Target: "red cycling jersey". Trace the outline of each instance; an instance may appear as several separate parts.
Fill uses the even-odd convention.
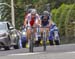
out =
[[[30,13],[28,14],[27,15],[25,19],[27,22],[27,26],[33,26],[34,24],[38,24],[39,19],[40,21],[40,17],[37,13],[34,18],[31,17],[31,13]]]
[[[31,18],[30,25],[31,26],[33,26],[35,22],[35,18]]]

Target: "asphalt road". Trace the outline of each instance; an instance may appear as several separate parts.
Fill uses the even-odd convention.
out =
[[[47,46],[47,51],[44,52],[43,49],[43,47],[38,47],[34,48],[34,52],[32,53],[29,52],[29,49],[24,49],[26,48],[21,49],[17,49],[17,50],[12,49],[8,51],[0,50],[0,59],[75,59],[75,44],[68,44],[70,45],[66,45],[54,46]]]

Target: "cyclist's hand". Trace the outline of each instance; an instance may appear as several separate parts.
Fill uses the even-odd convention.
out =
[[[39,27],[41,27],[41,24],[38,24]]]
[[[27,26],[24,25],[23,27],[25,28]]]
[[[45,26],[49,28],[50,28],[50,25]]]

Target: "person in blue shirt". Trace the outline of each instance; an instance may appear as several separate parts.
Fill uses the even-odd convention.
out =
[[[55,45],[53,44],[58,45],[60,44],[59,32],[58,28],[54,22],[52,22],[52,24],[50,28],[49,37],[50,46],[51,45]]]

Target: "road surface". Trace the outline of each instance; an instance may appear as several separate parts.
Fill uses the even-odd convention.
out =
[[[53,46],[47,46],[47,51],[44,52],[43,49],[43,47],[38,47],[34,48],[34,52],[32,53],[30,53],[28,49],[22,48],[24,49],[18,49],[16,50],[12,49],[8,51],[0,50],[0,59],[75,59],[75,44],[69,44],[67,45]]]

